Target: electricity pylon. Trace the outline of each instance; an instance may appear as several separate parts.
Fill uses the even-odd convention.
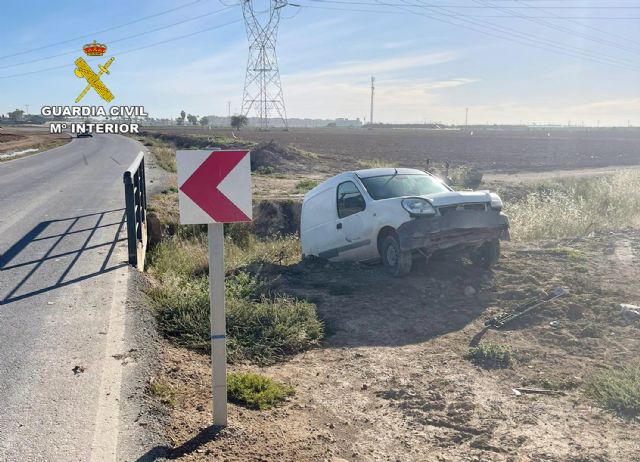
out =
[[[269,118],[276,118],[280,119],[284,128],[288,128],[287,118],[276,53],[276,41],[281,9],[287,5],[287,0],[270,0],[268,12],[268,19],[263,23],[259,22],[252,0],[241,0],[242,7],[249,44],[249,48],[242,105],[242,114],[248,117],[252,112],[259,117],[261,129],[267,130],[269,126]]]

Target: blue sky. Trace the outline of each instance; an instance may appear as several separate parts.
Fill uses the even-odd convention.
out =
[[[569,0],[295,0],[300,7],[288,6],[283,10],[278,41],[278,56],[287,110],[290,117],[368,117],[370,76],[376,75],[375,120],[385,122],[412,122],[435,121],[462,123],[468,106],[470,123],[584,123],[588,125],[640,125],[640,2],[628,0],[601,2]],[[110,47],[105,58],[87,59],[94,67],[114,55],[112,74],[102,78],[117,98],[111,104],[144,106],[152,116],[175,117],[181,109],[198,115],[227,114],[227,101],[231,101],[233,113],[240,110],[248,45],[239,5],[229,7],[217,0],[64,1],[37,0],[28,2],[3,1],[0,13],[0,113],[28,106],[33,114],[43,105],[71,105],[85,84],[73,75],[73,61],[82,55],[82,44],[96,40]],[[91,91],[81,104],[101,105],[101,100]],[[213,29],[178,40],[171,39],[206,29]],[[261,10],[267,0],[256,0],[256,9]],[[152,14],[157,16],[117,28]]]

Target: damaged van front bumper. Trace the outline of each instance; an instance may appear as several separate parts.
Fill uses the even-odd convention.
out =
[[[508,217],[501,212],[495,211],[462,210],[451,213],[430,217],[415,218],[401,225],[397,230],[401,251],[424,250],[428,253],[457,246],[477,246],[489,240],[496,239],[510,240]]]

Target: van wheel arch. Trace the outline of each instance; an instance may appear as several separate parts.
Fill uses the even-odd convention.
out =
[[[389,226],[384,226],[379,232],[377,238],[377,247],[378,253],[382,258],[382,246],[384,241],[387,236],[393,236],[397,238],[398,236],[396,231],[393,227]]]

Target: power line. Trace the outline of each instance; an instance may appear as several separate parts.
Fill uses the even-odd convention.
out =
[[[104,41],[112,44],[121,42],[156,32],[187,23],[226,11],[227,11],[235,6],[227,6],[227,7],[197,16],[146,31],[123,37],[119,39]],[[8,65],[0,66],[0,69],[5,69],[23,65],[25,65],[69,55],[76,54],[79,50],[72,50],[70,51],[61,53],[41,58],[39,58]]]
[[[462,18],[458,14],[440,6],[435,6],[422,2],[418,4],[406,0],[401,4],[379,1],[375,3],[369,2],[347,2],[339,0],[307,0],[324,4],[363,4],[378,7],[382,6],[393,7],[407,12],[411,14],[425,17],[486,35],[540,49],[571,57],[634,71],[640,70],[628,62],[591,52],[567,45],[559,44],[549,40],[532,37],[515,29],[500,26],[484,21]],[[422,9],[428,9],[430,14],[426,14],[424,11],[416,11],[411,9],[413,6]],[[432,11],[434,10],[443,10],[444,12]],[[389,12],[385,10],[385,14]]]
[[[512,7],[504,7],[490,4],[489,2],[481,0],[472,0],[475,2],[507,13],[513,17],[526,20],[526,21],[541,25],[544,27],[579,37],[620,50],[630,52],[636,54],[639,50],[636,48],[630,47],[614,42],[596,37],[577,31],[545,21],[525,15],[515,11],[512,11]]]
[[[547,39],[534,37],[515,29],[504,26],[499,26],[489,22],[470,19],[463,19],[459,18],[455,20],[483,28],[479,30],[482,33],[488,33],[486,30],[492,31],[488,34],[496,36],[494,33],[500,34],[499,38],[515,42],[557,53],[590,61],[635,71],[640,69],[625,61],[581,49],[570,45],[560,44]],[[443,10],[446,13],[434,13],[448,16],[450,10],[440,7],[430,7],[430,11],[434,9]],[[421,15],[434,18],[433,19],[442,20],[442,18],[435,18],[422,13]],[[468,27],[463,25],[457,24],[461,27]],[[419,1],[424,4],[423,0],[417,0]]]
[[[145,20],[164,15],[208,0],[196,0],[189,3],[146,16],[124,23],[104,29],[70,39],[62,41],[51,43],[47,45],[18,52],[6,55],[0,56],[0,59],[4,59],[50,48],[55,46],[72,42],[90,37],[94,37],[96,35],[141,22]]]
[[[579,18],[559,16],[556,14],[552,14],[551,18],[563,20],[567,20],[569,22],[585,28],[593,30],[600,33],[620,39],[626,42],[630,42],[635,43],[640,45],[640,42],[604,30],[576,20],[574,20]],[[546,11],[545,6],[541,7],[536,7],[536,9],[542,11]],[[519,0],[514,0],[517,2],[526,5],[531,2],[526,3]],[[596,17],[592,19],[600,19],[602,18]],[[631,19],[637,19],[635,18],[628,18]]]
[[[178,36],[143,46],[123,51],[118,53],[118,56],[131,53],[145,49],[179,40],[197,35],[203,33],[222,28],[242,21],[241,19],[237,19],[222,24],[197,31],[191,33]],[[63,64],[65,65],[56,66],[33,71],[9,75],[0,76],[0,79],[4,79],[24,76],[42,73],[47,71],[65,68],[72,68],[76,66],[73,64]]]
[[[633,20],[640,20],[640,16],[631,17],[627,16],[622,17],[620,16],[615,17],[595,16],[583,17],[585,16],[567,16],[548,15],[544,16],[530,16],[531,18],[544,19],[568,19],[611,20],[622,20],[626,21]],[[326,10],[354,12],[371,13],[379,14],[381,10],[369,9],[360,9],[337,7],[304,4],[299,7],[304,8]],[[454,17],[486,18],[491,19],[506,18],[510,18],[513,16],[504,14],[500,15],[493,14],[485,15],[457,13]],[[385,10],[385,13],[401,15],[408,15],[415,14],[405,11]],[[583,23],[575,22],[580,25],[584,25]],[[504,0],[507,1],[516,1],[514,0]]]
[[[595,9],[635,9],[640,10],[640,6],[638,5],[629,6],[625,5],[615,5],[605,6],[601,5],[589,6],[585,6],[549,5],[544,8],[551,9],[588,10]],[[378,4],[388,6],[400,7],[404,5],[391,2],[383,3],[375,3],[364,1],[329,0],[328,0],[308,0],[311,1],[321,3],[335,3],[351,5],[374,5]],[[441,8],[464,9],[486,9],[487,7],[472,5],[458,5],[436,4],[425,4],[423,5],[411,4],[406,5],[427,8]],[[509,8],[528,9],[533,9],[539,7],[523,5],[519,5],[517,6],[512,6]]]

